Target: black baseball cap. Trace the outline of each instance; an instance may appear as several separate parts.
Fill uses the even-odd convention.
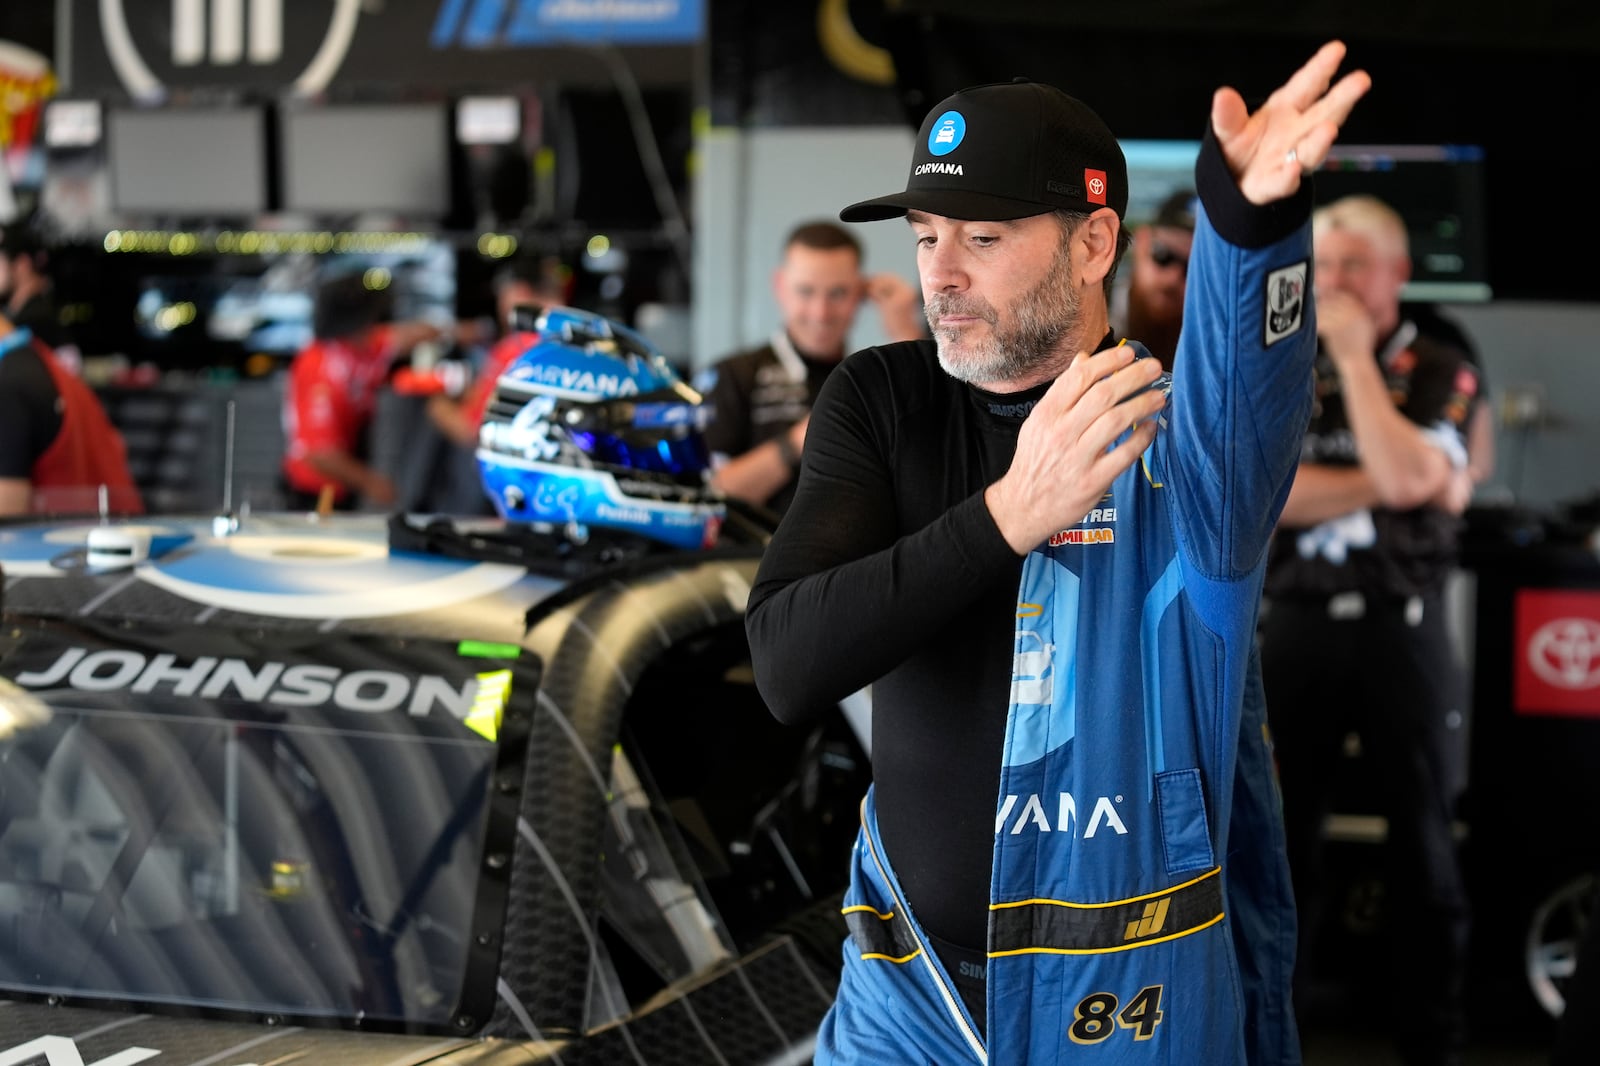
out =
[[[1127,204],[1126,162],[1119,143],[1098,115],[1085,104],[1053,86],[1020,78],[956,91],[929,112],[919,132],[905,191],[859,202],[842,209],[839,218],[850,223],[902,217],[911,209],[962,220],[1001,221],[1022,218],[1061,209],[1090,211],[1109,206],[1122,218]]]

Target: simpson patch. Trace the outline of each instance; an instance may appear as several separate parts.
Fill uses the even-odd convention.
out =
[[[1267,275],[1264,302],[1264,344],[1269,346],[1299,331],[1304,323],[1308,261],[1302,261],[1274,270]]]

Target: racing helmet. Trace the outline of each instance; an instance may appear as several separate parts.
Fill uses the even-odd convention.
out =
[[[591,526],[623,529],[686,549],[714,545],[727,511],[709,487],[710,457],[702,432],[710,410],[645,337],[599,315],[567,307],[540,308],[531,330],[536,339],[501,373],[483,418],[476,455],[483,487],[500,516],[510,520],[560,524],[581,535]]]

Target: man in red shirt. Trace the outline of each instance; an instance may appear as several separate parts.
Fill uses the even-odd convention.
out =
[[[511,321],[512,310],[525,306],[545,307],[567,304],[570,280],[565,271],[557,265],[541,264],[537,277],[531,277],[519,272],[509,272],[497,278],[495,283],[496,327],[503,332],[491,347],[459,400],[440,393],[429,398],[428,414],[434,425],[457,446],[475,450],[484,413],[494,393],[499,378],[515,359],[535,343],[537,335],[513,329]]]
[[[104,487],[106,508],[116,513],[142,513],[142,501],[128,469],[124,443],[93,391],[59,362],[49,348],[25,329],[0,316],[0,516],[33,513],[94,513],[100,509],[100,491]]]
[[[325,281],[318,290],[314,315],[314,340],[293,359],[283,411],[287,444],[283,470],[290,508],[316,508],[324,491],[330,491],[334,505],[349,508],[358,502],[382,508],[394,502],[397,493],[393,481],[366,461],[366,436],[379,394],[395,358],[421,342],[439,337],[441,329],[428,322],[387,323],[391,303],[387,290],[368,290],[361,274],[350,274]]]

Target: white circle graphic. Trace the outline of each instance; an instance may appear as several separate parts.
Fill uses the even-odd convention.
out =
[[[101,30],[110,60],[128,92],[136,99],[148,101],[162,99],[166,89],[140,55],[128,26],[123,0],[99,0]],[[311,61],[292,83],[292,94],[303,97],[317,94],[327,87],[347,54],[361,10],[361,0],[334,0],[334,8],[327,32]],[[190,14],[203,17],[203,8],[195,4]]]

